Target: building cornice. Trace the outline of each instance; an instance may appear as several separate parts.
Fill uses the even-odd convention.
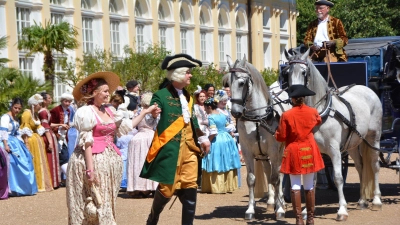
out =
[[[159,26],[168,27],[173,27],[175,26],[175,22],[173,21],[171,21],[159,20]]]
[[[16,7],[30,8],[32,10],[36,11],[40,11],[42,9],[43,5],[42,3],[38,2],[32,2],[20,1],[16,1],[15,4]]]
[[[200,31],[203,32],[213,32],[214,31],[214,27],[210,27],[202,25],[200,25]]]
[[[153,23],[153,19],[146,18],[140,17],[135,17],[135,22],[136,24],[140,24],[149,25]]]
[[[195,25],[194,24],[180,23],[180,28],[189,29],[190,30],[195,28]]]

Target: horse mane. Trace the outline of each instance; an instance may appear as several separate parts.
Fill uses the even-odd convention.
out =
[[[266,99],[269,104],[271,99],[269,87],[266,85],[264,80],[261,74],[253,65],[248,62],[246,62],[246,68],[250,74],[253,81],[252,84],[254,89],[258,91],[256,92],[253,91],[253,94],[261,95]]]
[[[324,78],[320,73],[318,69],[314,65],[309,57],[307,57],[307,62],[309,69],[309,75],[308,88],[316,93],[316,95],[306,98],[306,102],[310,104],[310,106],[316,107],[319,108],[319,107],[314,105],[318,102],[319,100],[325,96],[328,90],[328,86],[327,82]],[[322,104],[321,107],[323,107]]]

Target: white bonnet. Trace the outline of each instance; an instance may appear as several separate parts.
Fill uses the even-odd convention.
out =
[[[36,105],[37,105],[43,102],[43,97],[39,94],[35,94],[28,99],[28,104],[29,106]]]

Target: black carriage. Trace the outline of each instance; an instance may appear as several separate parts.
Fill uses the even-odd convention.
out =
[[[372,89],[381,99],[383,110],[383,118],[377,118],[382,120],[382,136],[380,146],[380,154],[381,166],[394,169],[399,173],[399,183],[400,181],[400,160],[391,161],[391,155],[394,153],[399,153],[400,145],[400,36],[392,36],[390,37],[380,37],[370,38],[350,39],[348,44],[345,48],[348,58],[348,62],[344,62],[330,63],[330,69],[337,87],[340,87],[354,84],[361,85],[365,85]],[[327,179],[330,185],[334,187],[332,171],[332,165],[328,156],[325,157]],[[328,80],[328,67],[326,63],[315,63],[315,65],[322,75]],[[348,156],[345,152],[342,156],[343,164],[342,170],[344,181],[346,180],[348,161]],[[307,50],[301,46],[291,51],[303,53]],[[282,89],[286,86],[284,78],[280,76]],[[279,66],[281,70],[287,65],[283,64]],[[333,86],[332,80],[328,86]]]

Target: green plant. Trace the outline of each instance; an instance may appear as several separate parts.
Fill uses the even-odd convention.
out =
[[[260,72],[267,86],[269,86],[273,83],[278,80],[279,75],[279,71],[275,69],[269,68],[267,68],[261,71]]]
[[[197,85],[198,85],[203,88],[205,84],[210,83],[214,85],[216,89],[221,89],[222,87],[222,77],[224,76],[225,72],[218,69],[216,65],[212,63],[209,66],[193,68],[192,73],[191,83],[187,88],[190,94],[197,90]]]

